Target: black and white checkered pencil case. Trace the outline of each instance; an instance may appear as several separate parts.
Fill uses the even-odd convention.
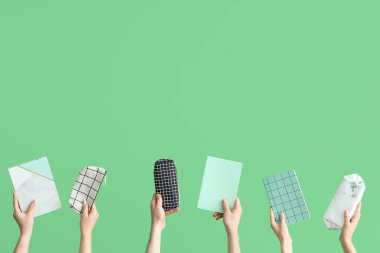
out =
[[[163,202],[163,208],[166,212],[173,209],[179,207],[180,201],[179,189],[178,184],[176,167],[173,160],[169,159],[161,159],[155,162],[154,171],[154,179],[156,192],[162,196]]]
[[[72,190],[71,194],[69,198],[69,203],[70,207],[77,213],[81,213],[82,209],[82,204],[85,198],[90,209],[91,208],[95,200],[103,181],[105,181],[107,172],[104,168],[93,166],[87,166],[81,170]]]

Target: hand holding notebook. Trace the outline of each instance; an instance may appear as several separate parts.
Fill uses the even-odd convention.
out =
[[[13,215],[20,229],[21,234],[26,234],[30,235],[31,234],[33,230],[34,220],[34,212],[37,205],[36,201],[32,201],[28,207],[26,212],[21,211],[16,192],[14,192],[13,195],[13,201],[14,211]]]
[[[48,161],[46,157],[42,157],[42,158],[10,168],[9,173],[17,196],[21,211],[26,213],[31,202],[35,200],[38,204],[34,212],[34,217],[35,217],[54,211],[62,207],[55,183]]]
[[[234,206],[235,201],[237,197],[238,188],[242,169],[242,163],[209,156],[207,159],[202,182],[200,194],[198,202],[198,208],[211,211],[222,213],[224,212],[222,205],[222,200],[226,199],[230,208]]]
[[[234,204],[233,208],[230,208],[228,203],[227,200],[223,199],[222,204],[223,209],[224,213],[215,212],[212,217],[215,217],[217,221],[218,220],[222,218],[227,232],[230,233],[237,233],[240,222],[241,215],[242,213],[242,209],[239,198],[237,198],[234,203]]]
[[[276,235],[280,242],[281,248],[281,252],[285,253],[292,252],[292,239],[289,232],[286,222],[286,217],[284,213],[280,213],[280,221],[281,222],[277,223],[272,207],[270,207],[270,219],[271,227],[273,231]]]

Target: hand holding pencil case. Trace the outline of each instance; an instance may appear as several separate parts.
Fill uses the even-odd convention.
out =
[[[91,208],[96,198],[102,184],[106,177],[107,172],[104,168],[93,166],[87,166],[81,170],[72,190],[69,199],[69,203],[70,207],[76,212],[81,214],[83,201],[86,200],[89,208]]]

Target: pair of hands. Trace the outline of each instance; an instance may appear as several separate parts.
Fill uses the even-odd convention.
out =
[[[234,206],[231,210],[226,200],[222,200],[222,205],[224,210],[224,214],[215,212],[213,215],[218,221],[222,217],[227,231],[229,233],[238,232],[238,228],[242,211],[240,201],[237,197]],[[164,211],[162,204],[162,198],[160,194],[154,194],[152,198],[151,205],[150,204],[151,212],[152,227],[158,228],[162,231],[165,227],[165,216],[178,212],[181,209],[177,208],[169,211]]]
[[[354,233],[356,229],[361,216],[361,203],[359,203],[356,210],[355,215],[350,219],[349,215],[346,210],[344,214],[345,221],[344,225],[341,231],[340,240],[345,253],[352,253],[356,252],[353,246],[351,241]],[[242,211],[241,205],[238,197],[235,202],[234,206],[231,210],[226,200],[223,200],[222,204],[224,210],[224,214],[215,212],[213,216],[218,220],[222,218],[226,229],[227,233],[237,233],[241,215]],[[285,216],[282,212],[280,215],[280,224],[277,223],[272,208],[270,208],[270,221],[272,230],[273,230],[280,242],[282,251],[288,253],[292,252],[292,239],[287,226]]]
[[[160,253],[161,233],[165,226],[165,216],[179,211],[179,207],[172,210],[165,212],[162,206],[162,197],[158,194],[154,194],[151,203],[151,214],[152,224],[150,236],[146,252],[149,253]],[[223,200],[223,204],[224,214],[218,213],[214,213],[214,217],[218,220],[223,217],[224,222],[226,229],[228,237],[228,252],[233,253],[241,253],[240,248],[238,232],[238,228],[242,211],[239,199],[236,199],[234,207],[231,210],[226,200]]]
[[[340,237],[339,238],[341,242],[344,252],[348,252],[351,253],[356,252],[354,247],[352,244],[352,238],[354,233],[356,229],[361,216],[361,203],[359,203],[356,209],[355,215],[351,219],[347,210],[344,214],[345,221],[341,231]],[[292,252],[292,239],[288,230],[285,219],[285,216],[282,212],[280,215],[280,225],[276,222],[274,214],[272,208],[270,208],[270,216],[271,226],[274,232],[280,241],[283,252]]]
[[[26,213],[23,213],[20,208],[16,193],[14,191],[13,196],[13,201],[14,211],[13,215],[20,229],[20,233],[23,235],[27,235],[31,236],[33,230],[34,220],[34,211],[37,205],[36,201],[31,202]],[[90,210],[86,201],[84,201],[83,206],[81,217],[80,224],[82,235],[90,235],[94,228],[99,216],[99,214],[96,208],[95,204],[93,204]]]

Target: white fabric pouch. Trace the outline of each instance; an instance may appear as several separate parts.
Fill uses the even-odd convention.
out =
[[[92,166],[87,166],[81,170],[72,190],[71,194],[69,198],[69,203],[70,207],[77,213],[81,213],[83,201],[86,200],[90,209],[95,201],[95,200],[102,183],[105,178],[107,173],[105,169],[103,168]]]
[[[365,190],[365,185],[363,180],[360,176],[355,174],[345,176],[343,181],[337,191],[325,213],[323,219],[325,224],[328,229],[341,229],[344,224],[344,213],[347,209],[348,213],[351,218],[355,213],[357,206],[361,200]]]

